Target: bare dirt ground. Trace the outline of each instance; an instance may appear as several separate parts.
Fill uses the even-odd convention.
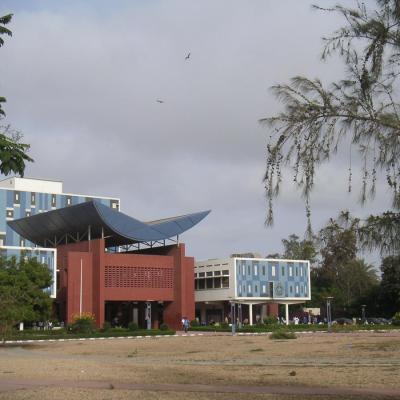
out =
[[[400,399],[400,331],[382,333],[367,332],[357,333],[324,333],[300,334],[296,340],[274,341],[265,336],[233,336],[210,335],[186,337],[99,340],[91,341],[57,342],[0,347],[0,399],[62,399],[74,397],[80,399],[205,399],[232,400],[245,398],[277,400],[286,399]]]

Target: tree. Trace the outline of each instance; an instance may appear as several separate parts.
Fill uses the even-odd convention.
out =
[[[301,76],[294,77],[289,84],[276,85],[272,89],[278,99],[284,103],[284,110],[277,115],[260,120],[271,128],[271,135],[267,147],[267,164],[264,180],[268,202],[267,224],[273,223],[273,198],[278,195],[282,179],[282,166],[287,165],[293,170],[293,182],[302,189],[305,197],[308,231],[311,232],[310,211],[309,201],[317,168],[321,163],[329,161],[337,151],[350,144],[351,152],[346,148],[346,154],[358,155],[361,159],[361,197],[363,202],[374,195],[380,170],[385,172],[387,184],[392,193],[393,210],[378,216],[372,216],[363,223],[361,235],[365,247],[379,247],[383,253],[395,254],[400,252],[400,190],[400,123],[398,86],[400,53],[400,4],[395,0],[376,0],[376,9],[369,11],[364,4],[357,2],[355,8],[349,8],[339,5],[324,11],[340,13],[344,18],[346,25],[326,38],[322,58],[326,61],[331,53],[335,53],[342,57],[345,67],[345,78],[326,87],[319,79],[312,80]],[[349,191],[352,187],[351,155],[349,161]]]
[[[320,251],[322,259],[320,267],[315,269],[312,276],[313,298],[316,291],[318,300],[323,301],[322,297],[329,295],[334,297],[336,309],[341,311],[345,314],[353,315],[359,307],[360,300],[375,287],[378,286],[378,280],[375,269],[357,257],[358,247],[356,229],[359,220],[351,217],[348,213],[343,213],[337,220],[331,219],[327,226],[322,229],[319,234],[321,245]]]
[[[52,301],[49,295],[45,290],[52,284],[52,276],[47,266],[38,262],[35,258],[26,260],[22,259],[17,262],[15,258],[8,259],[0,258],[0,333],[4,339],[7,334],[14,325],[21,321],[31,321],[47,319],[50,314]]]
[[[381,267],[382,275],[379,298],[380,310],[382,314],[388,317],[392,317],[395,313],[400,311],[400,256],[395,257],[391,256],[383,259]]]
[[[0,125],[0,172],[5,175],[7,175],[13,172],[22,176],[24,175],[25,167],[25,162],[31,162],[34,160],[27,155],[30,147],[29,145],[20,142],[21,136],[17,131],[11,129],[9,125]],[[1,36],[4,35],[12,36],[12,32],[6,26],[12,21],[12,14],[11,14],[0,17],[0,48],[4,45],[4,40]],[[5,97],[0,96],[0,120],[6,116],[2,106],[6,101]]]
[[[311,264],[315,264],[317,254],[318,254],[314,240],[305,240],[300,241],[298,236],[294,234],[291,234],[288,239],[283,239],[282,243],[284,247],[284,253],[283,258],[297,260],[309,260]]]

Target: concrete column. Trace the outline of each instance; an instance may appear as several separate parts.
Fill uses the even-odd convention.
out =
[[[151,324],[152,320],[151,313],[151,302],[146,302],[145,305],[145,313],[146,327],[149,331],[151,328]]]
[[[249,304],[249,324],[252,325],[253,325],[253,311],[252,304]]]
[[[206,307],[205,303],[201,303],[200,308],[200,321],[201,323],[205,323],[207,322],[206,319]]]
[[[286,325],[289,325],[289,304],[286,303],[285,306],[285,315]]]
[[[261,307],[261,321],[263,321],[264,317],[266,317],[268,314],[267,310],[268,308],[267,304],[263,304]]]

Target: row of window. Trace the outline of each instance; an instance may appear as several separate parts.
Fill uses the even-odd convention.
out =
[[[14,204],[16,205],[20,205],[20,201],[21,196],[19,191],[14,191]],[[63,195],[65,198],[64,202],[64,206],[68,206],[72,205],[72,196],[67,195],[67,196]],[[33,192],[32,191],[30,200],[31,206],[36,206],[37,194]],[[118,209],[119,208],[119,204],[118,200],[110,200],[110,207],[114,209]],[[51,207],[56,207],[57,199],[57,195],[55,194],[51,194]],[[94,200],[90,197],[86,197],[84,201],[89,201]]]
[[[247,275],[259,276],[258,275],[266,276],[266,266],[264,265],[260,266],[256,264],[252,266],[247,264]],[[289,277],[292,277],[294,271],[295,276],[299,276],[299,272],[301,277],[306,274],[306,268],[302,266],[298,267],[294,267],[290,265],[288,267],[288,273]],[[271,268],[271,276],[274,277],[276,276],[278,266],[272,265]],[[241,272],[243,276],[246,275],[246,265],[243,263],[241,266]],[[281,266],[281,276],[283,277],[285,276],[286,268],[285,266]]]
[[[195,290],[216,289],[230,288],[229,287],[229,277],[225,276],[220,276],[222,277],[217,277],[201,279],[195,279]]]
[[[248,296],[259,295],[273,298],[273,283],[269,281],[269,285],[264,284],[260,285],[260,292],[259,287],[257,284],[252,285],[248,284],[246,288],[246,284],[239,285],[238,289],[239,293],[239,296]],[[288,297],[295,295],[307,296],[307,286],[302,284],[297,284],[294,286],[290,285],[288,288]]]
[[[228,263],[218,263],[216,264],[210,264],[196,265],[197,268],[203,268],[218,267],[223,268],[225,265],[226,267],[230,264]]]
[[[196,279],[198,277],[201,278],[217,276],[229,276],[229,270],[224,270],[220,271],[211,271],[195,273],[194,275]]]

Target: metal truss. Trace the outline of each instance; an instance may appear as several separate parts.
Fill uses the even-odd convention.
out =
[[[175,244],[179,244],[179,236],[177,236],[176,239],[171,238],[158,241],[138,242],[126,245],[119,246],[115,247],[111,247],[107,248],[108,253],[109,252],[124,252],[139,251],[145,249],[153,248],[158,247],[164,247],[168,245]]]

